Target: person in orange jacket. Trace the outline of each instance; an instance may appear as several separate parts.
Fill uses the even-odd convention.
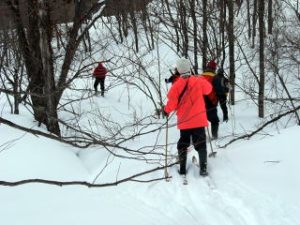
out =
[[[180,167],[179,174],[186,174],[187,148],[190,146],[191,138],[195,149],[198,152],[200,164],[200,175],[204,176],[207,175],[207,153],[205,129],[208,125],[204,97],[204,95],[208,95],[212,89],[212,85],[201,76],[191,74],[191,65],[188,59],[181,58],[176,61],[176,67],[181,76],[178,79],[172,86],[167,95],[168,100],[166,105],[164,106],[163,111],[164,115],[168,116],[172,111],[176,110],[177,118],[177,126],[180,131],[180,136],[177,145]]]
[[[95,77],[94,88],[94,89],[97,94],[98,90],[97,88],[99,84],[100,83],[101,92],[101,96],[104,96],[105,84],[105,80],[107,73],[107,69],[103,66],[103,62],[99,62],[97,67],[95,68],[93,72],[93,76]]]

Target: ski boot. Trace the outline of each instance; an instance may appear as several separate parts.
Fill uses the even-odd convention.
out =
[[[202,162],[204,163],[200,163],[200,175],[203,176],[207,176],[208,175],[207,168],[207,162]]]
[[[187,153],[187,149],[181,149],[183,150],[178,150],[178,154],[180,167],[179,171],[178,171],[180,175],[185,175],[186,173],[186,169]]]

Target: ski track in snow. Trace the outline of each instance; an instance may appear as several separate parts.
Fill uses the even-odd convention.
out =
[[[219,160],[218,163],[223,163],[223,168],[226,168],[226,172],[221,173],[227,175],[218,182],[218,177],[214,177],[213,171],[209,177],[205,178],[199,176],[198,169],[190,163],[188,170],[188,185],[182,185],[182,179],[177,173],[177,168],[171,168],[169,171],[173,177],[170,182],[160,182],[148,188],[141,187],[131,189],[135,191],[132,193],[127,188],[123,195],[129,195],[133,198],[141,202],[140,207],[141,212],[148,210],[149,224],[156,219],[151,217],[153,211],[165,215],[165,221],[170,221],[170,224],[213,225],[227,224],[230,225],[283,225],[290,224],[297,225],[296,220],[288,216],[288,211],[279,207],[270,199],[243,185],[234,172],[230,170],[230,164]],[[247,201],[254,198],[258,199],[256,204],[251,204],[252,201]],[[180,218],[189,218],[189,221],[184,221]],[[166,203],[161,206],[161,202]]]
[[[140,212],[147,211],[149,219],[149,224],[152,224],[155,218],[151,217],[153,211],[165,215],[164,225],[167,220],[170,224],[177,225],[187,224],[192,225],[288,225],[300,225],[299,218],[294,218],[290,215],[298,215],[295,213],[289,213],[293,208],[283,204],[276,199],[273,199],[269,196],[264,195],[250,187],[246,186],[236,172],[231,168],[230,161],[225,155],[220,156],[215,159],[210,159],[210,161],[214,161],[210,166],[212,170],[210,176],[205,178],[199,176],[198,168],[189,161],[187,178],[189,185],[182,185],[182,179],[177,172],[177,167],[170,168],[169,173],[174,178],[169,182],[161,182],[145,187],[140,186],[137,188],[127,189],[123,191],[125,195],[129,195],[133,198],[140,202]],[[214,164],[218,164],[218,168],[222,168],[222,171],[215,171]],[[130,191],[134,189],[134,193]],[[161,205],[162,201],[165,204]]]
[[[290,216],[290,207],[285,206],[279,202],[252,189],[244,185],[242,181],[230,167],[230,163],[223,159],[216,162],[224,168],[219,181],[214,172],[206,178],[199,176],[199,169],[193,165],[189,165],[187,177],[189,184],[183,186],[181,177],[177,173],[177,168],[171,168],[169,172],[173,177],[170,182],[161,182],[152,186],[152,187],[137,193],[129,193],[143,203],[139,205],[145,205],[164,214],[172,224],[209,225],[217,225],[221,224],[226,225],[300,225],[299,220]],[[189,221],[184,221],[180,218],[189,218]],[[158,203],[165,202],[163,206]],[[147,195],[147,200],[143,197]],[[161,199],[156,199],[157,195]]]
[[[169,169],[169,173],[173,177],[170,182],[161,181],[144,185],[132,183],[125,184],[118,189],[118,195],[113,190],[104,193],[108,196],[100,197],[100,192],[96,191],[94,204],[101,209],[101,200],[105,202],[116,202],[119,208],[127,210],[119,210],[125,214],[131,213],[143,222],[139,224],[152,225],[159,223],[165,225],[228,225],[300,225],[300,221],[293,210],[299,210],[285,204],[278,200],[265,195],[252,188],[245,185],[242,179],[232,167],[230,160],[225,154],[220,154],[214,159],[210,159],[208,168],[210,173],[209,177],[199,177],[199,168],[192,164],[190,158],[188,162],[188,185],[183,185],[181,177],[178,175],[176,166]],[[64,205],[66,208],[71,205],[74,195],[67,191],[65,187],[63,190],[70,194],[67,198],[71,202]],[[50,202],[54,209],[60,195],[50,200]],[[35,202],[41,204],[46,205],[46,203],[36,198]],[[157,222],[157,215],[162,215],[163,220]],[[90,204],[89,199],[82,198],[86,205]],[[71,188],[82,193],[86,193],[86,190],[83,191]],[[28,193],[32,191],[25,187],[25,191],[28,189]],[[13,188],[8,191],[13,192]],[[130,223],[123,222],[125,225]],[[55,187],[53,190],[58,191]],[[109,206],[112,208],[117,206]]]
[[[230,165],[230,161],[226,156],[216,162],[225,170],[221,173],[227,175],[221,180],[217,182],[222,183],[222,190],[217,189],[221,201],[229,206],[236,209],[236,211],[239,215],[243,215],[245,219],[245,223],[239,223],[242,224],[267,224],[278,225],[291,224],[296,225],[300,224],[298,219],[290,217],[290,210],[294,210],[290,207],[288,207],[276,199],[271,198],[270,196],[266,196],[255,190],[243,184],[243,182],[237,175],[235,171],[234,172]],[[252,200],[256,198],[256,201]],[[294,212],[292,215],[296,215]],[[221,178],[218,177],[216,180]],[[249,221],[250,217],[252,219]]]

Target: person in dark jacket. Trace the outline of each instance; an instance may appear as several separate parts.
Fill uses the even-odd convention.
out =
[[[94,88],[94,89],[97,94],[98,90],[97,88],[99,84],[100,83],[101,92],[101,96],[104,96],[105,84],[105,80],[107,73],[107,69],[103,66],[103,62],[99,62],[97,67],[95,68],[93,72],[93,76],[95,77]]]
[[[209,95],[205,96],[205,102],[207,113],[208,120],[209,120],[211,124],[211,128],[212,138],[215,139],[218,137],[219,118],[218,117],[217,111],[218,99],[216,93],[213,88],[212,92]],[[215,61],[212,60],[207,63],[206,68],[202,74],[203,77],[211,84],[213,84],[213,80],[215,76],[215,73],[217,65]]]
[[[223,121],[227,122],[228,120],[227,98],[230,88],[229,87],[229,83],[228,79],[224,76],[224,70],[223,68],[219,68],[217,71],[217,73],[213,80],[213,85],[214,91],[215,91],[221,108],[223,113]]]
[[[223,121],[228,121],[228,112],[226,104],[227,96],[227,94],[229,90],[228,83],[228,79],[224,77],[224,70],[221,68],[218,70],[217,75],[215,73],[217,65],[214,60],[207,62],[206,68],[203,74],[202,74],[206,79],[208,81],[212,84],[213,88],[213,90],[209,95],[205,96],[205,100],[207,112],[207,117],[211,124],[211,127],[212,139],[217,139],[218,137],[219,123],[220,122],[217,111],[217,106],[219,102],[223,113]]]

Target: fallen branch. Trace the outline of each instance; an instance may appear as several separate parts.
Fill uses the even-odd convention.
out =
[[[83,186],[90,188],[98,188],[111,186],[115,186],[125,182],[130,182],[128,181],[144,183],[148,182],[152,182],[161,180],[165,180],[166,179],[165,175],[164,177],[147,180],[136,180],[135,178],[160,170],[165,169],[165,166],[161,166],[163,167],[159,167],[139,173],[129,177],[113,182],[101,184],[95,184],[84,181],[56,181],[52,180],[36,179],[31,179],[23,180],[12,182],[4,181],[0,181],[0,185],[3,186],[9,186],[11,187],[18,186],[26,184],[35,183],[45,184],[63,187],[64,186],[72,186],[76,185]],[[175,162],[167,166],[167,167],[171,167],[178,163],[179,162]],[[167,177],[170,178],[172,177]]]
[[[35,135],[39,135],[45,137],[61,142],[75,146],[80,148],[82,146],[73,143],[73,142],[66,141],[63,139],[55,135],[42,132],[42,131],[32,129],[21,126],[14,123],[1,117],[0,118],[0,124],[2,123],[14,128],[16,128],[23,131],[28,132]]]
[[[295,112],[296,111],[300,109],[300,106],[296,107],[295,108],[295,109],[289,111],[279,115],[271,120],[267,122],[260,127],[256,130],[250,133],[251,134],[246,134],[231,140],[227,143],[224,145],[218,147],[222,148],[226,148],[229,145],[239,140],[244,139],[249,139],[254,135],[262,130],[267,126],[272,123],[282,118],[283,117]]]
[[[82,145],[78,144],[74,141],[70,140],[66,140],[71,137],[60,137],[52,134],[29,128],[24,127],[14,123],[1,117],[0,118],[0,124],[2,123],[14,128],[16,128],[23,131],[28,132],[34,135],[37,135],[52,139],[78,148],[85,149],[90,146],[93,145],[101,145],[111,153],[117,157],[121,157],[131,159],[133,159],[133,157],[127,157],[119,155],[114,153],[107,148],[110,148],[108,147],[121,149],[131,154],[141,155],[148,154],[155,155],[159,155],[163,156],[163,153],[143,152],[144,151],[130,149],[126,147],[123,147],[117,144],[113,144],[100,140],[97,139],[90,134],[86,132],[78,130],[75,130],[85,135],[90,138],[86,143],[86,145]]]

